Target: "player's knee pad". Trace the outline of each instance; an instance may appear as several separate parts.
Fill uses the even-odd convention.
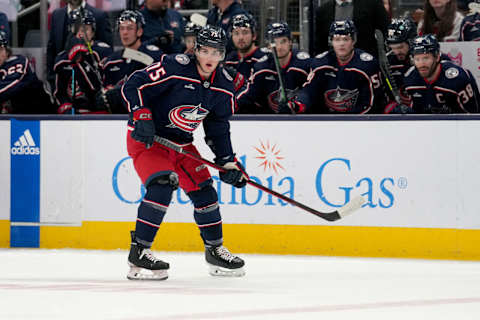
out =
[[[151,185],[157,184],[164,185],[169,185],[172,189],[173,191],[179,188],[179,179],[178,174],[172,171],[168,171],[170,172],[163,172],[151,178],[147,182],[147,187]]]

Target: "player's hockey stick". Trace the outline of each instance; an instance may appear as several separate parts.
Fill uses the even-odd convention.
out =
[[[285,103],[287,102],[287,98],[283,79],[281,72],[281,68],[277,52],[276,43],[275,45],[275,40],[272,38],[270,41],[271,50],[274,58],[275,67],[278,75],[279,85],[279,95],[280,93],[279,100],[279,106],[281,103]],[[292,113],[294,113],[292,109]]]
[[[375,29],[375,37],[377,42],[379,62],[380,68],[385,78],[387,85],[392,93],[396,102],[401,105],[400,93],[397,85],[391,71],[390,64],[389,64],[385,49],[385,43],[383,33],[379,29]]]
[[[350,214],[361,207],[365,201],[363,197],[359,196],[337,210],[332,212],[323,212],[315,210],[284,195],[279,193],[249,179],[247,183],[252,186],[266,192],[314,215],[328,221],[336,221]],[[198,161],[220,171],[225,171],[224,168],[216,164],[197,155],[184,150],[181,146],[175,144],[168,140],[158,136],[155,136],[155,142],[160,144],[190,158]]]
[[[150,56],[149,55],[134,49],[126,48],[125,47],[122,57],[126,59],[130,59],[141,63],[147,66],[151,65],[154,61],[154,59]]]
[[[204,16],[198,13],[193,13],[190,17],[190,21],[197,25],[201,27],[203,27],[207,25],[207,18]]]

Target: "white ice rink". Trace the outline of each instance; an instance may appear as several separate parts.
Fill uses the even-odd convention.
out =
[[[32,249],[0,249],[0,320],[19,319],[104,319],[133,320],[180,319],[282,319],[375,320],[414,320],[418,319],[449,320],[480,319],[480,263],[474,262],[349,258],[294,256],[241,255],[246,261],[247,276],[240,278],[215,278],[208,275],[203,255],[199,253],[172,253],[156,252],[157,256],[170,263],[170,278],[164,282],[126,281],[127,251],[46,250]]]

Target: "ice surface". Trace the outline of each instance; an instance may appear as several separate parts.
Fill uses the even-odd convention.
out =
[[[360,319],[405,320],[427,319],[446,320],[480,319],[480,263],[472,262],[412,260],[294,256],[240,255],[246,262],[246,276],[242,278],[216,278],[208,275],[203,253],[186,253],[154,252],[158,257],[170,263],[170,278],[165,281],[153,282],[127,281],[127,251],[53,250],[29,249],[0,249],[0,320],[19,319],[110,319],[133,320],[180,319],[301,319],[356,320]]]

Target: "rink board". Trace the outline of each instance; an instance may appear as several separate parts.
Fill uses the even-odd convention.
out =
[[[480,239],[480,205],[477,201],[480,175],[478,142],[480,134],[480,118],[444,118],[430,121],[420,117],[360,118],[343,121],[329,117],[308,117],[278,121],[273,118],[232,120],[232,140],[237,156],[244,164],[252,179],[318,210],[333,211],[357,195],[361,195],[369,202],[353,215],[333,223],[327,222],[254,188],[235,189],[220,182],[216,172],[211,171],[221,207],[226,245],[240,252],[289,254],[408,257],[480,260],[480,251],[476,247]],[[128,248],[129,242],[128,231],[134,227],[137,207],[144,191],[125,149],[126,125],[125,120],[58,120],[54,118],[38,121],[31,118],[14,121],[0,120],[0,132],[4,138],[0,145],[0,171],[4,180],[0,194],[0,247],[25,246],[48,248],[64,247],[102,249]],[[202,247],[188,198],[182,191],[174,193],[172,202],[154,246],[156,250],[199,251]],[[31,141],[26,143],[33,154],[23,155],[15,148],[27,129],[31,134]],[[212,159],[213,155],[203,142],[203,129],[195,132],[198,149],[206,158]],[[37,165],[22,164],[29,156]],[[27,177],[18,180],[19,173]]]

